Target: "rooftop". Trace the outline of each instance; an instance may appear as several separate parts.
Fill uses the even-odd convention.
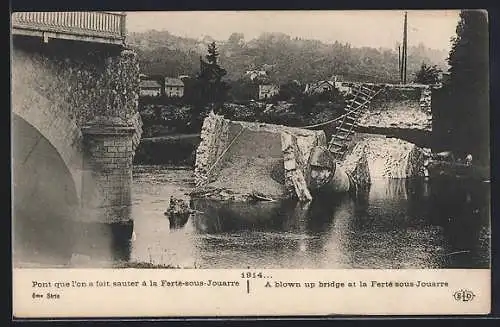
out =
[[[165,80],[165,86],[184,86],[184,84],[182,80],[178,78],[166,77]]]
[[[140,81],[140,87],[143,88],[161,88],[161,87],[160,83],[154,80],[144,80]]]

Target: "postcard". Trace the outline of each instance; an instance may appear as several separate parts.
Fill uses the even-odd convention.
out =
[[[491,257],[488,14],[485,10],[450,10],[262,11],[12,12],[12,204],[13,318],[281,316],[488,314],[491,309]]]

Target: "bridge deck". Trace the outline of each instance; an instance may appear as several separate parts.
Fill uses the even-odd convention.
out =
[[[16,12],[12,14],[12,34],[41,37],[46,42],[51,38],[112,44],[120,45],[124,44],[126,34],[125,21],[126,14],[122,13],[102,12]]]

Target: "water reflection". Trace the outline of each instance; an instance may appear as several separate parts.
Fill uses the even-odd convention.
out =
[[[105,235],[91,230],[93,226],[68,223],[55,223],[54,230],[61,230],[59,239],[65,238],[68,246],[54,246],[62,252],[65,262],[72,253],[86,253],[94,265],[105,266],[117,261],[131,261],[185,267],[216,268],[389,268],[485,268],[490,266],[489,184],[452,180],[374,180],[370,188],[355,195],[334,196],[330,194],[317,195],[309,205],[302,205],[293,201],[271,202],[257,202],[253,204],[222,203],[203,200],[193,201],[192,206],[199,212],[177,226],[172,226],[164,214],[171,196],[182,197],[193,187],[193,171],[154,166],[143,167],[134,171],[132,216],[134,220],[134,241],[111,245],[113,255],[109,258],[99,258],[99,239],[92,235]],[[33,230],[33,243],[42,233],[43,227],[27,221],[27,225],[17,225],[25,230]],[[79,245],[77,239],[84,240]],[[68,235],[80,235],[74,238]]]
[[[131,225],[123,224],[108,224],[74,221],[67,217],[59,217],[55,216],[45,219],[25,217],[16,214],[16,223],[14,229],[15,242],[13,252],[13,264],[17,267],[109,267],[115,262],[130,261],[131,250],[129,240],[119,236],[125,234],[129,234]]]
[[[382,179],[374,181],[369,191],[360,193],[355,196],[318,197],[309,205],[305,207],[290,201],[249,205],[204,201],[196,207],[205,213],[192,218],[199,236],[196,242],[196,248],[201,259],[221,267],[244,266],[267,267],[325,267],[348,268],[384,268],[391,269],[410,268],[489,267],[488,214],[483,215],[480,220],[477,216],[486,213],[489,201],[483,201],[488,190],[477,186],[448,183],[441,181],[431,184],[421,179]],[[482,198],[480,202],[472,200]]]

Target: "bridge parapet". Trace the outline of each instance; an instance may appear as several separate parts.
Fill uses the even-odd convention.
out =
[[[49,38],[67,39],[81,41],[87,41],[120,45],[124,44],[126,35],[125,18],[125,13],[101,12],[16,12],[12,14],[12,33],[15,35],[23,35],[43,37],[44,41],[48,42]]]

